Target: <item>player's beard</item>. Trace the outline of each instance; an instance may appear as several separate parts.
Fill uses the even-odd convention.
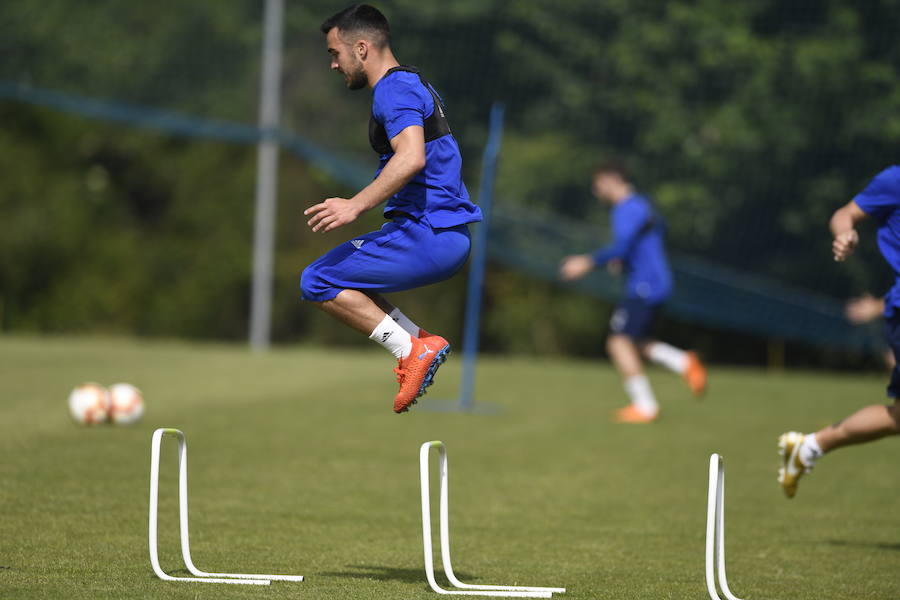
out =
[[[363,88],[367,86],[368,80],[363,65],[362,61],[357,60],[353,66],[353,70],[345,73],[347,80],[347,87],[351,90],[355,90]]]

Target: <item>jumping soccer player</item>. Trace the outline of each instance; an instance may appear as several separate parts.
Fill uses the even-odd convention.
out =
[[[849,203],[835,212],[829,222],[833,238],[832,249],[834,260],[841,262],[851,256],[860,241],[855,225],[870,215],[877,223],[877,239],[880,252],[896,273],[894,285],[884,298],[884,310],[887,338],[896,359],[900,357],[900,166],[891,166],[880,173]],[[817,432],[805,435],[794,431],[781,434],[778,442],[781,464],[778,474],[778,480],[788,498],[795,496],[799,479],[803,474],[810,471],[821,456],[839,447],[873,441],[887,436],[900,434],[900,367],[894,365],[886,396],[893,399],[893,405],[870,405],[842,420]]]
[[[331,68],[342,75],[349,89],[373,88],[373,102],[369,127],[369,142],[381,160],[373,181],[351,198],[332,197],[303,211],[313,232],[327,232],[353,222],[362,213],[386,202],[383,212],[388,222],[380,229],[341,244],[309,265],[301,276],[302,299],[314,302],[323,310],[389,350],[399,362],[395,370],[400,387],[392,408],[398,413],[406,411],[432,382],[435,373],[451,349],[445,338],[425,332],[380,294],[411,289],[448,279],[462,267],[470,251],[470,236],[467,224],[482,220],[479,208],[471,202],[461,176],[461,155],[445,115],[441,97],[415,68],[400,65],[391,51],[389,24],[380,11],[362,3],[335,14],[321,25],[331,57]]]
[[[560,277],[567,281],[583,277],[596,267],[605,266],[615,274],[623,270],[628,274],[624,296],[612,314],[606,346],[609,355],[624,380],[624,387],[632,403],[616,412],[616,420],[620,422],[637,423],[653,422],[659,415],[659,407],[649,382],[642,370],[641,355],[683,376],[692,392],[697,396],[704,394],[706,383],[705,369],[695,353],[683,351],[668,344],[647,338],[655,316],[672,291],[672,279],[664,247],[664,224],[648,199],[638,194],[628,179],[625,169],[615,161],[596,167],[593,176],[592,191],[597,198],[611,205],[612,243],[593,253],[565,257],[561,265]]]

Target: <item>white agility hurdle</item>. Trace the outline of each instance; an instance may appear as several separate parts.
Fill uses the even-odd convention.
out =
[[[448,479],[447,452],[444,443],[439,440],[423,443],[420,449],[420,470],[424,559],[427,579],[431,588],[439,594],[507,597],[550,598],[552,593],[564,593],[566,588],[490,585],[478,585],[462,583],[455,575],[451,566],[448,514]],[[431,448],[437,448],[439,455],[440,485],[440,504],[439,509],[441,554],[444,571],[449,582],[458,589],[452,590],[440,588],[435,579],[433,562],[430,499],[430,484],[429,457]]]
[[[303,576],[297,575],[252,574],[234,573],[212,573],[199,570],[193,563],[190,552],[188,526],[187,471],[187,452],[185,436],[181,430],[170,428],[160,428],[153,432],[151,446],[150,491],[149,506],[149,548],[151,564],[156,575],[161,579],[168,581],[262,585],[269,585],[272,580],[303,581]],[[182,555],[186,568],[196,577],[177,577],[169,575],[162,570],[159,563],[157,547],[158,496],[160,449],[162,438],[167,435],[177,436],[179,447],[179,506],[180,520],[179,524]]]
[[[709,473],[708,502],[706,537],[706,553],[705,566],[707,587],[711,600],[722,600],[719,596],[716,589],[716,570],[718,575],[718,584],[726,600],[740,600],[730,591],[727,581],[725,565],[724,498],[724,460],[720,455],[713,453],[710,458]]]

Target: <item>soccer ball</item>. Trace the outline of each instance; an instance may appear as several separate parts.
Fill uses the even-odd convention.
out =
[[[144,407],[142,395],[139,389],[127,383],[117,383],[109,387],[110,404],[109,411],[109,420],[115,424],[126,425],[136,423],[142,416],[144,411]]]
[[[110,402],[110,394],[106,388],[96,383],[83,383],[72,390],[68,399],[70,413],[75,421],[84,425],[93,425],[107,421]]]

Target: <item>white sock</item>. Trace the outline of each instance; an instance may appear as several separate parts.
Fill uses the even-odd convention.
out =
[[[688,354],[684,351],[668,344],[661,342],[652,342],[647,349],[647,355],[649,359],[655,363],[659,364],[672,371],[679,374],[683,374],[687,369],[688,365]]]
[[[421,329],[404,314],[400,309],[395,307],[388,315],[403,328],[406,332],[415,337],[420,337]]]
[[[394,355],[398,359],[405,358],[411,352],[412,342],[410,334],[402,327],[390,316],[386,316],[368,337],[384,347]]]
[[[631,399],[632,404],[645,414],[650,415],[656,415],[658,412],[658,405],[652,390],[648,379],[643,375],[636,375],[626,379],[624,383],[625,390]]]
[[[824,453],[818,443],[815,433],[811,433],[804,436],[804,439],[799,450],[799,458],[805,465],[810,466],[814,465],[817,459],[821,457]]]

